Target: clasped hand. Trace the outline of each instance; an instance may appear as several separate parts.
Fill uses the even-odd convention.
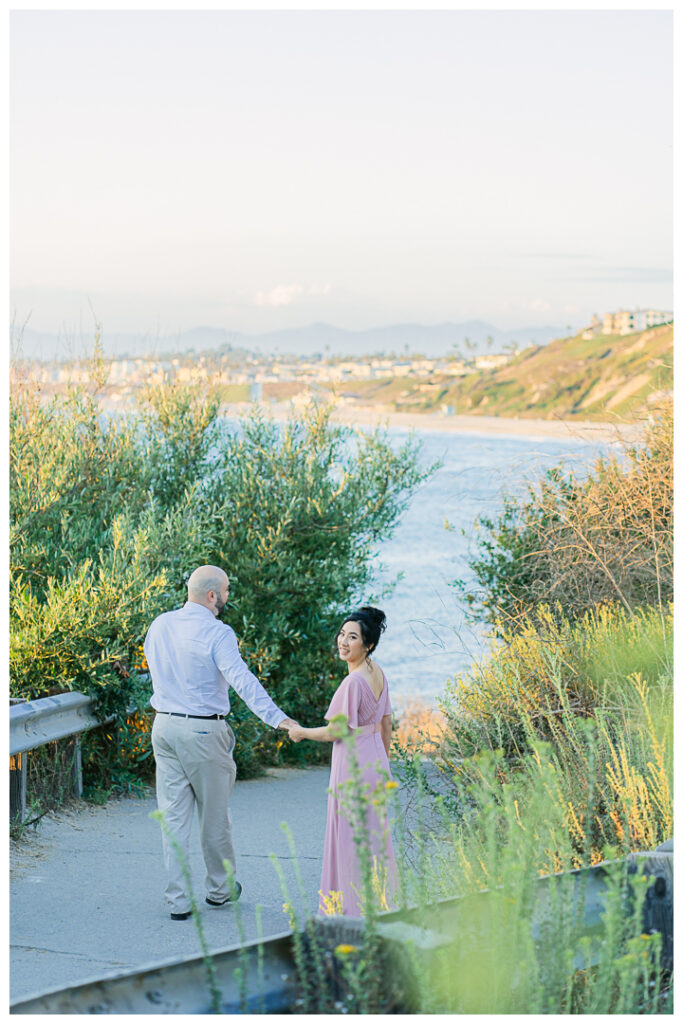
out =
[[[296,743],[305,738],[305,729],[295,722],[287,726],[290,740]]]
[[[280,729],[287,730],[290,739],[294,742],[298,742],[303,739],[305,730],[294,720],[290,718],[285,718],[279,723],[278,728]]]

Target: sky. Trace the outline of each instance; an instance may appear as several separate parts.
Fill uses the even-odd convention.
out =
[[[673,28],[671,11],[599,10],[18,11],[10,19],[10,320],[47,333],[82,330],[97,320],[106,331],[167,334],[202,325],[256,333],[324,321],[350,330],[408,322],[430,324],[481,318],[503,329],[545,324],[580,329],[593,315],[621,308],[673,308],[672,206]]]

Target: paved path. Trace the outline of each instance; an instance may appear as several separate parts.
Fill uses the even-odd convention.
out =
[[[109,802],[104,808],[84,804],[46,817],[20,841],[12,844],[10,900],[11,964],[11,1000],[174,957],[200,953],[194,921],[172,922],[162,891],[164,883],[159,824],[148,816],[156,807],[156,800],[131,797]],[[316,909],[323,848],[329,767],[306,769],[274,769],[265,778],[237,782],[231,801],[238,876],[245,890],[238,905],[214,910],[204,903],[203,868],[196,823],[191,856],[191,871],[209,947],[215,950],[239,941],[238,910],[248,939],[257,937],[255,907],[261,905],[262,934],[266,936],[284,931],[289,924],[282,910],[283,894],[269,853],[277,854],[293,897],[298,890],[291,855],[280,822],[289,821],[296,843],[297,859],[310,909]]]

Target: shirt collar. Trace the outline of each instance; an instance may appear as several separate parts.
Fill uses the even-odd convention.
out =
[[[195,602],[187,601],[184,606],[184,610],[189,611],[193,613],[200,614],[204,613],[209,616],[214,621],[216,618],[211,610],[206,606]]]

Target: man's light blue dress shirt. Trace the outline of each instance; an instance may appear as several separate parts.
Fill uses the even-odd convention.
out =
[[[182,608],[161,614],[151,624],[144,643],[144,651],[153,681],[152,707],[158,711],[210,716],[214,714],[225,715],[230,711],[229,685],[244,699],[251,711],[267,724],[275,727],[287,717],[272,700],[254,674],[250,671],[240,655],[235,634],[231,627],[217,619],[208,607],[188,601]]]

